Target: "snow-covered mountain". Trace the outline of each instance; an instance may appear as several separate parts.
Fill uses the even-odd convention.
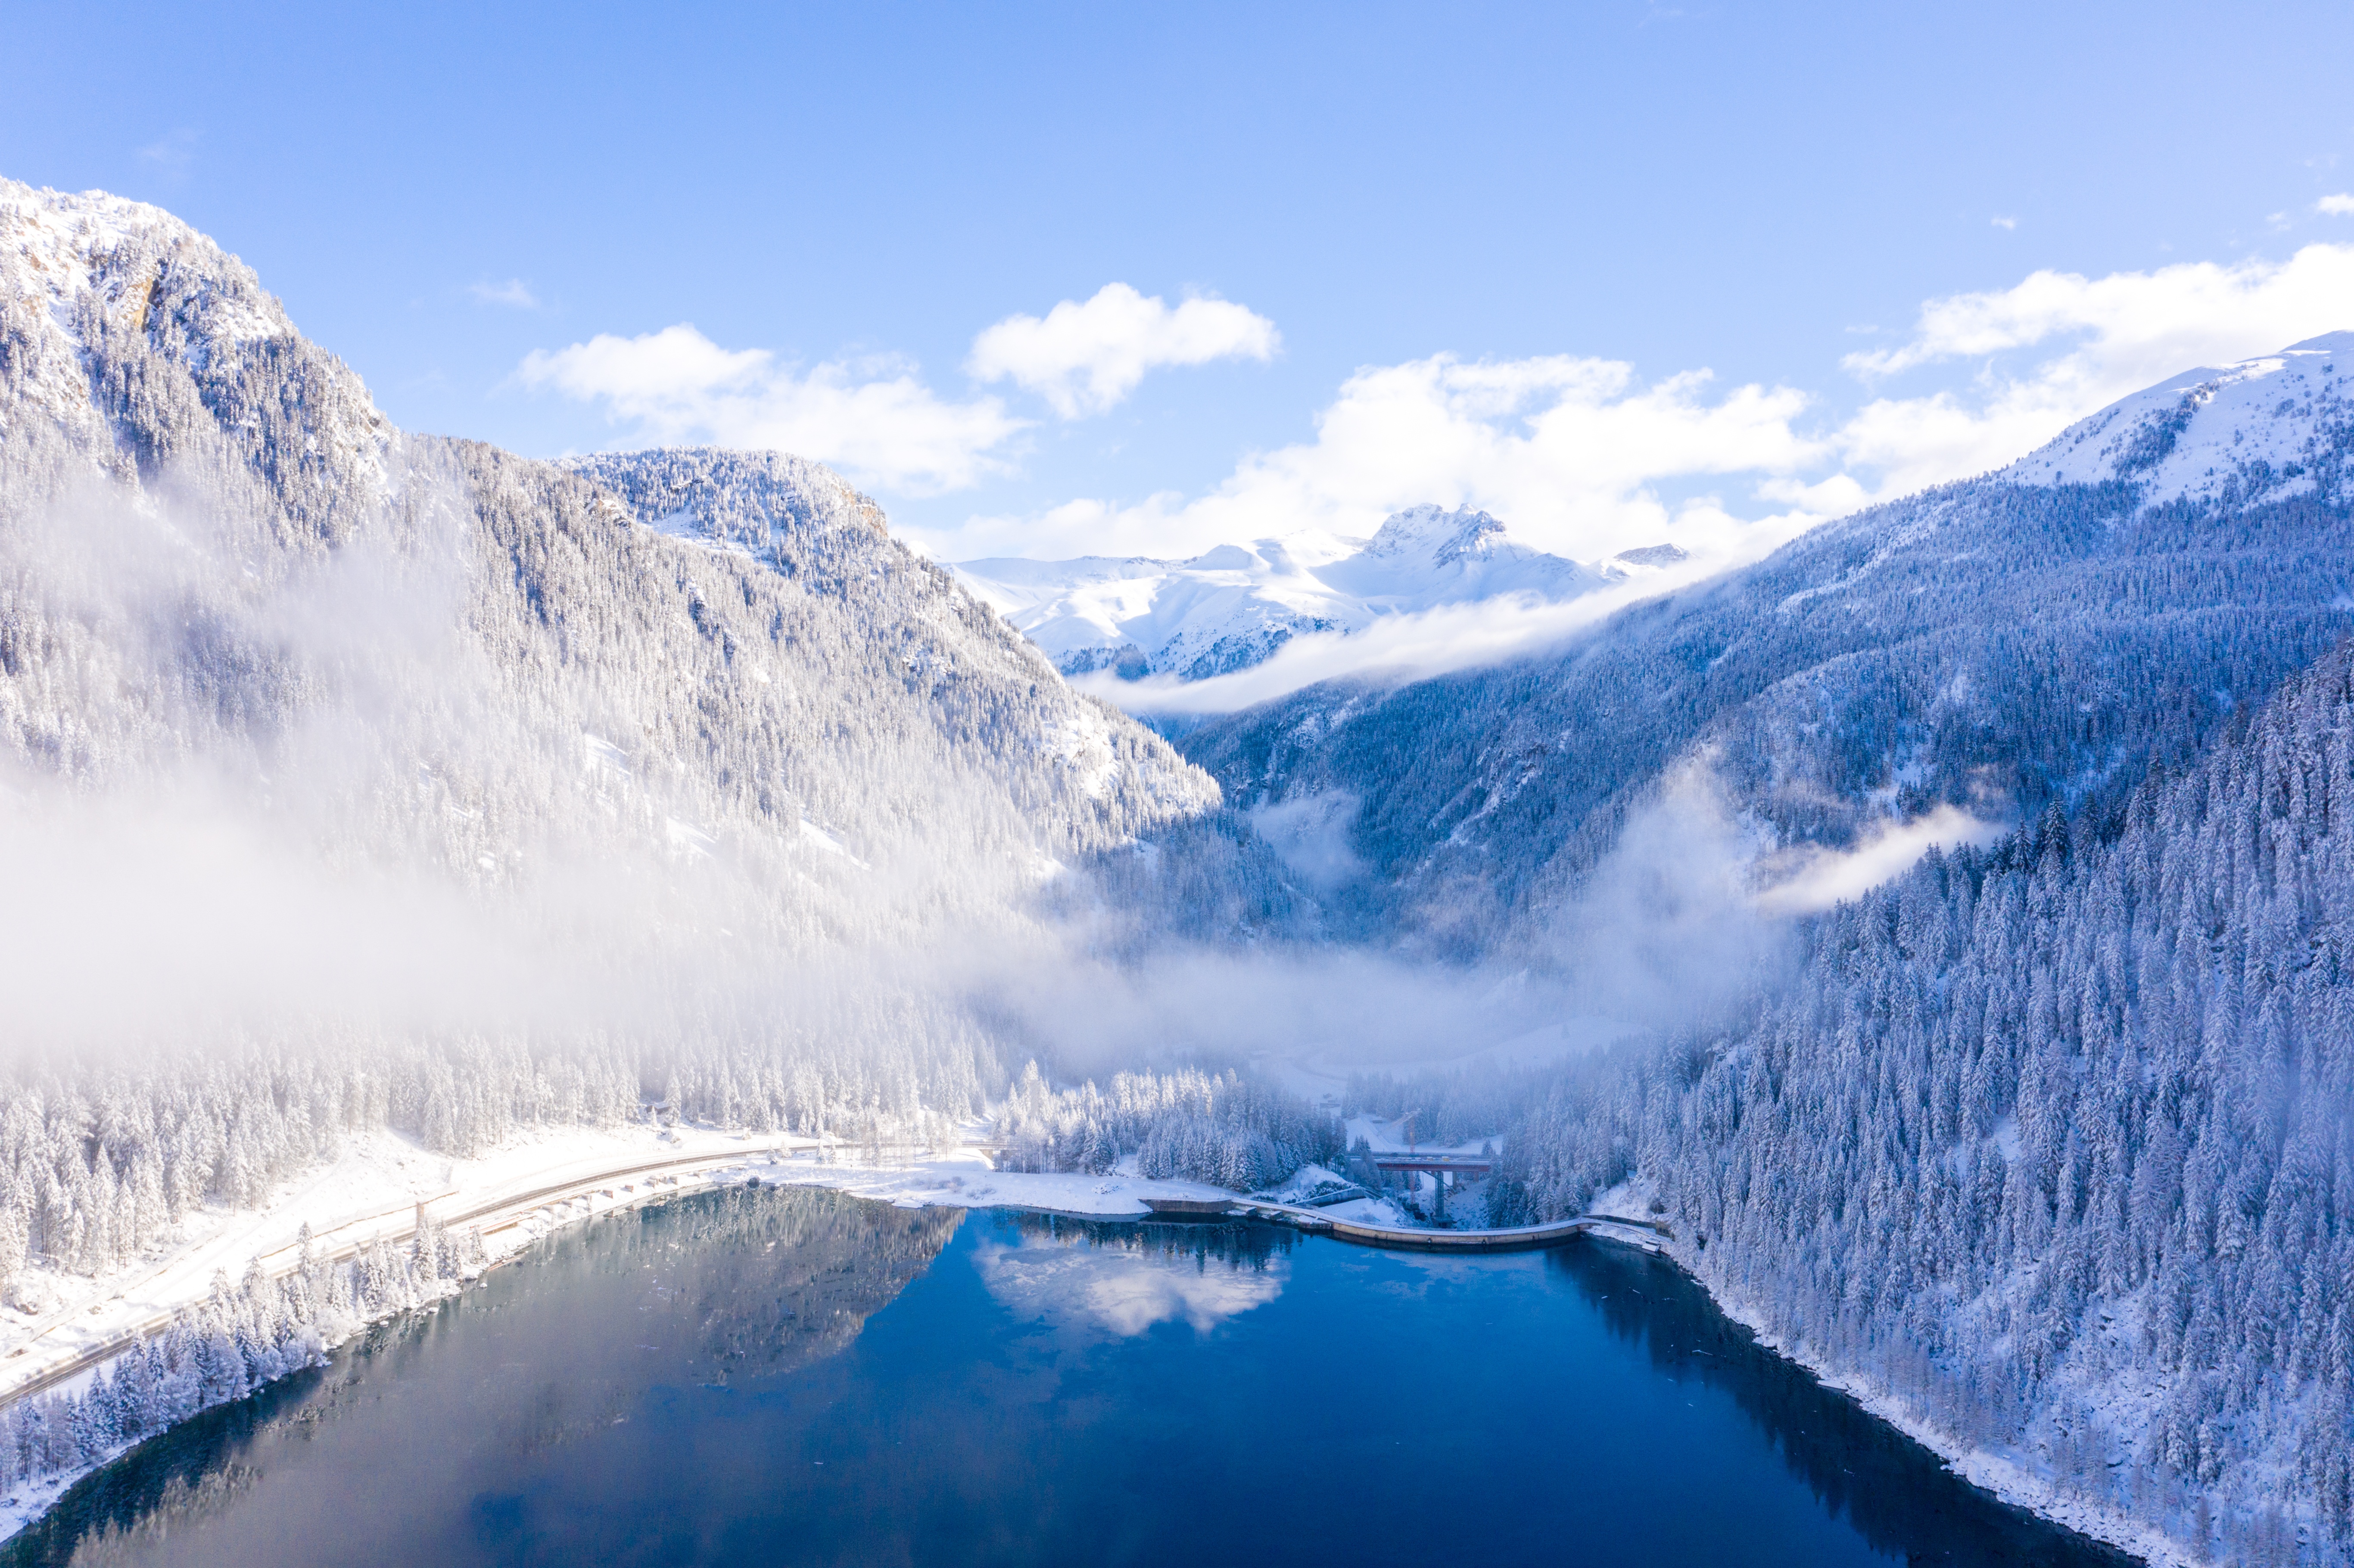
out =
[[[431,630],[453,641],[450,680],[479,683],[473,735],[460,745],[429,704],[398,702],[371,726],[387,749],[429,749],[453,804],[549,747],[577,759],[588,735],[669,813],[719,839],[814,821],[875,855],[941,821],[937,779],[959,779],[962,810],[988,801],[1025,850],[1057,857],[1211,807],[1215,790],[1148,730],[1053,680],[1038,654],[939,568],[892,539],[878,506],[823,467],[781,455],[668,450],[552,465],[392,427],[350,369],[304,339],[248,268],[160,209],[101,195],[69,196],[0,181],[0,551],[16,573],[0,628],[0,754],[106,786],[230,746],[265,758],[340,701],[354,672],[317,670],[319,649],[277,625],[352,554],[394,577],[389,602],[407,614],[405,570],[429,561],[464,609]],[[95,541],[147,529],[139,570],[91,583]],[[158,640],[141,590],[175,598],[204,637]],[[558,779],[505,830],[525,836],[576,806]],[[507,854],[467,828],[460,867]],[[389,663],[398,647],[334,648],[345,661]],[[594,807],[564,830],[616,837]]]
[[[1362,630],[1381,618],[1512,594],[1559,601],[1682,557],[1670,545],[1636,550],[1597,569],[1513,543],[1500,522],[1483,511],[1424,504],[1395,513],[1369,541],[1310,530],[1243,546],[1229,545],[1185,560],[1091,556],[1054,562],[1000,556],[955,564],[956,574],[1070,675],[1108,669],[1130,679],[1161,673],[1194,681],[1257,664],[1297,635]]]
[[[1382,691],[1336,682],[1204,725],[1181,742],[1247,809],[1315,799],[1351,801],[1345,838],[1379,928],[1430,925],[1448,944],[1486,943],[1568,895],[1614,845],[1628,815],[1681,764],[1704,758],[1744,830],[1768,847],[1845,847],[1945,807],[1981,821],[2028,817],[2132,783],[2151,758],[2187,759],[2216,726],[2354,630],[2354,495],[2346,478],[2354,433],[2345,386],[2350,334],[2338,334],[2239,366],[2178,376],[2084,420],[2023,463],[1826,524],[1758,563],[1620,611],[1553,655]]]
[[[249,268],[165,212],[101,194],[67,195],[0,181],[0,864],[6,1055],[0,1073],[0,1291],[28,1259],[86,1272],[118,1265],[200,1202],[249,1204],[353,1131],[392,1124],[451,1152],[471,1152],[522,1126],[610,1121],[652,1097],[740,1125],[808,1123],[845,1096],[890,1118],[972,1110],[1006,1069],[955,982],[902,955],[987,948],[1001,964],[1054,961],[1048,895],[1106,864],[1143,895],[1153,873],[1194,908],[1182,835],[1219,818],[1216,787],[1153,733],[1060,682],[1042,656],[942,570],[892,539],[875,505],[822,468],[774,455],[664,450],[561,466],[394,427],[351,369],[302,336]],[[100,1129],[69,1080],[101,1042],[111,1109]],[[83,1197],[99,1171],[141,1194],[135,1212]],[[1218,895],[1247,883],[1250,859],[1225,835]]]
[[[2049,444],[1989,477],[1996,482],[2036,484],[2131,482],[2145,507],[2168,501],[2240,504],[2306,494],[2343,502],[2354,479],[2347,465],[2349,431],[2354,431],[2354,331],[2314,337],[2271,355],[2217,368],[2196,368],[2126,397],[2072,427]]]
[[[553,464],[394,429],[348,367],[304,339],[243,264],[155,208],[0,185],[0,1287],[13,1277],[111,1278],[199,1207],[253,1208],[355,1132],[393,1127],[452,1155],[527,1128],[617,1122],[652,1102],[726,1128],[937,1132],[1004,1085],[1021,1016],[1002,1006],[1046,943],[1043,888],[1078,885],[1109,951],[1167,908],[1215,910],[1185,1002],[1226,980],[1212,941],[1275,945],[1262,822],[1308,823],[1326,931],[1364,930],[1384,952],[1551,962],[1571,938],[1652,920],[1651,902],[1739,906],[1738,888],[1598,876],[1632,841],[1647,874],[1714,853],[1657,826],[1670,782],[1704,771],[1745,846],[1836,852],[1944,811],[2029,824],[1993,850],[1937,858],[1803,927],[1795,979],[1723,961],[1680,906],[1658,958],[1682,980],[1755,985],[1740,1008],[1520,1080],[1499,1194],[1541,1214],[1641,1192],[1684,1264],[1787,1345],[1954,1449],[2010,1452],[2046,1508],[2116,1510],[2183,1544],[2183,1560],[2354,1562],[2354,1141],[2348,1125],[2354,767],[2354,544],[2344,334],[2149,388],[2009,470],[1843,518],[1755,565],[1633,607],[1544,657],[1392,689],[1318,687],[1194,731],[1187,753],[1070,690],[991,608],[893,540],[875,505],[823,468],[776,454],[665,450]],[[1559,596],[1676,563],[1662,546],[1591,569],[1511,546],[1491,517],[1419,507],[1365,541],[1292,539],[1182,562],[984,563],[1066,641],[1187,675],[1235,667],[1312,627],[1511,592]],[[1051,1094],[1034,1073],[1007,1099],[1014,1160],[1101,1170],[1124,1153],[1182,1150],[1216,1178],[1324,1124],[1246,1082],[1175,1075]]]

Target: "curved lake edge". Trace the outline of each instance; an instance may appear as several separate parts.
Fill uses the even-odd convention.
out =
[[[1467,1257],[1566,1249],[1582,1239],[1607,1243],[1612,1250],[1643,1255],[1704,1298],[1725,1330],[1737,1330],[1740,1340],[1803,1377],[1819,1393],[1880,1430],[1910,1444],[1987,1502],[2094,1547],[2170,1566],[2187,1561],[2129,1532],[2114,1532],[2071,1516],[2061,1500],[2028,1486],[1989,1484],[1971,1463],[2003,1463],[1992,1456],[1946,1441],[1866,1386],[1842,1379],[1778,1342],[1673,1251],[1673,1235],[1618,1234],[1617,1225],[1662,1229],[1651,1221],[1600,1214],[1509,1232],[1418,1232],[1364,1225],[1335,1226],[1315,1212],[1237,1196],[1225,1223],[1257,1222],[1371,1250]],[[78,1472],[57,1478],[45,1502],[22,1516],[0,1542],[0,1557],[15,1557],[13,1547],[27,1528],[60,1511],[75,1513],[78,1498],[137,1452],[201,1422],[218,1421],[239,1429],[250,1428],[281,1402],[296,1396],[336,1355],[366,1351],[404,1324],[429,1319],[509,1265],[535,1259],[546,1243],[592,1219],[657,1207],[738,1185],[829,1192],[880,1207],[905,1210],[920,1207],[1034,1216],[1079,1226],[1116,1229],[1188,1224],[1152,1214],[1110,1214],[1003,1200],[911,1203],[850,1191],[868,1172],[746,1164],[692,1172],[693,1184],[647,1191],[606,1209],[559,1215],[524,1244],[482,1264],[434,1299],[418,1301],[356,1326],[321,1351],[319,1359],[123,1446]],[[1710,1369],[1691,1364],[1704,1379]]]
[[[1659,1252],[1704,1291],[1727,1319],[1741,1326],[1763,1350],[1803,1372],[1829,1392],[1853,1404],[1863,1414],[1935,1455],[1950,1473],[1988,1496],[2081,1538],[2124,1552],[2152,1568],[2208,1568],[2205,1563],[2186,1553],[2179,1543],[2140,1520],[2062,1494],[2003,1455],[1949,1436],[1906,1402],[1861,1374],[1842,1373],[1795,1350],[1763,1327],[1759,1315],[1727,1299],[1664,1249]]]
[[[2154,1568],[2200,1568],[2175,1542],[2139,1520],[2064,1497],[2002,1456],[1948,1436],[1912,1406],[1859,1374],[1844,1374],[1798,1351],[1766,1328],[1760,1315],[1721,1293],[1678,1249],[1681,1245],[1668,1227],[1646,1219],[1599,1214],[1511,1230],[1430,1232],[1426,1240],[1411,1231],[1385,1226],[1315,1224],[1313,1210],[1239,1199],[1235,1211],[1356,1245],[1414,1252],[1470,1255],[1558,1248],[1585,1240],[1644,1253],[1666,1265],[1703,1294],[1727,1323],[1738,1327],[1757,1348],[1807,1376],[1820,1389],[1936,1458],[1946,1471],[1991,1500],[2094,1544],[2121,1552]]]

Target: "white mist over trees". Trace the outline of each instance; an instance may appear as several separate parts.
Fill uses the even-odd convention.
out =
[[[1999,475],[1948,485],[1824,525],[1754,566],[1627,609],[1548,655],[1394,688],[1347,681],[1312,688],[1190,731],[1180,743],[1241,810],[1336,796],[1355,801],[1348,845],[1368,872],[1351,894],[1328,898],[1336,928],[1406,940],[1417,949],[1464,959],[1518,944],[1581,888],[1667,777],[1702,758],[1761,853],[1816,845],[1845,849],[1888,824],[1946,808],[2014,823],[2099,790],[2128,790],[2152,762],[2181,765],[2233,711],[2322,655],[2354,626],[2354,337],[2341,337],[2283,397],[2302,439],[2293,460],[2274,445],[2211,455],[2211,495],[2147,500],[2143,480],[2200,432],[2174,402],[2132,429],[2102,425],[2121,454],[2102,483],[2025,483]]]
[[[522,1128],[615,1124],[649,1104],[746,1128],[934,1134],[1004,1088],[1010,1065],[970,1004],[970,990],[1064,951],[1058,909],[1113,947],[1168,923],[1205,930],[1281,895],[1267,856],[1219,824],[1215,787],[1152,734],[1063,685],[1040,656],[933,567],[890,539],[874,505],[823,470],[786,458],[672,451],[557,467],[391,429],[347,369],[302,339],[245,267],[154,208],[5,185],[0,199],[0,839],[20,873],[0,927],[12,966],[7,1096],[0,1112],[0,1281],[30,1256],[89,1273],[119,1266],[197,1203],[252,1204],[357,1129],[391,1125],[453,1154],[479,1153]],[[1121,913],[1093,916],[1096,871],[1122,891]],[[1193,898],[1201,843],[1224,897]],[[1166,851],[1140,856],[1140,835],[1165,830]]]

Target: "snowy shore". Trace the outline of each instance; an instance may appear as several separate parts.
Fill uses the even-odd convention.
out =
[[[1225,1189],[1120,1174],[1016,1173],[994,1170],[989,1150],[970,1145],[869,1150],[832,1140],[679,1127],[631,1126],[525,1136],[476,1160],[449,1160],[395,1132],[353,1136],[336,1161],[284,1187],[259,1210],[207,1209],[190,1216],[172,1241],[130,1266],[96,1280],[28,1270],[0,1313],[0,1408],[31,1394],[76,1395],[132,1341],[166,1330],[177,1316],[207,1302],[219,1280],[292,1273],[307,1238],[316,1255],[348,1258],[380,1244],[407,1244],[420,1223],[480,1236],[485,1266],[495,1267],[560,1227],[626,1208],[734,1181],[819,1186],[902,1206],[1014,1207],[1112,1220],[1147,1216],[1144,1196],[1231,1200]],[[115,1456],[111,1452],[94,1463],[15,1485],[0,1501],[0,1541],[38,1520],[74,1482]]]
[[[1958,1441],[1935,1425],[1917,1405],[1861,1375],[1840,1372],[1766,1330],[1761,1317],[1719,1290],[1698,1267],[1688,1244],[1679,1242],[1657,1247],[1705,1289],[1721,1312],[1749,1330],[1762,1346],[1813,1374],[1819,1383],[1846,1395],[1875,1418],[1902,1432],[1945,1461],[1947,1469],[2005,1502],[2084,1536],[2134,1554],[2158,1568],[2201,1568],[2202,1560],[2145,1521],[2068,1494],[2035,1470],[2021,1456],[1997,1452]]]
[[[420,1216],[450,1228],[478,1228],[494,1262],[562,1224],[661,1196],[731,1167],[758,1168],[765,1179],[790,1184],[816,1184],[905,1205],[1023,1206],[1111,1218],[1144,1215],[1143,1196],[1231,1198],[1222,1188],[1119,1175],[1027,1174],[995,1171],[987,1150],[968,1146],[890,1150],[878,1159],[839,1141],[686,1128],[582,1128],[519,1139],[478,1160],[449,1160],[397,1133],[379,1131],[352,1137],[336,1161],[284,1188],[259,1211],[207,1209],[189,1217],[175,1241],[121,1271],[94,1280],[30,1267],[0,1310],[0,1404],[94,1348],[206,1298],[217,1274],[236,1279],[256,1264],[273,1275],[291,1267],[306,1225],[314,1246],[338,1255],[411,1235]],[[654,1163],[676,1167],[631,1181],[622,1173]]]

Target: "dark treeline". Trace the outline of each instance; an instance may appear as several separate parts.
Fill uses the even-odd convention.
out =
[[[1165,1260],[1185,1259],[1203,1266],[1214,1262],[1238,1272],[1260,1272],[1292,1251],[1299,1238],[1290,1228],[1260,1223],[1137,1223],[1133,1221],[1097,1221],[1064,1215],[1017,1211],[1006,1217],[1016,1233],[1025,1238],[1141,1255]]]

